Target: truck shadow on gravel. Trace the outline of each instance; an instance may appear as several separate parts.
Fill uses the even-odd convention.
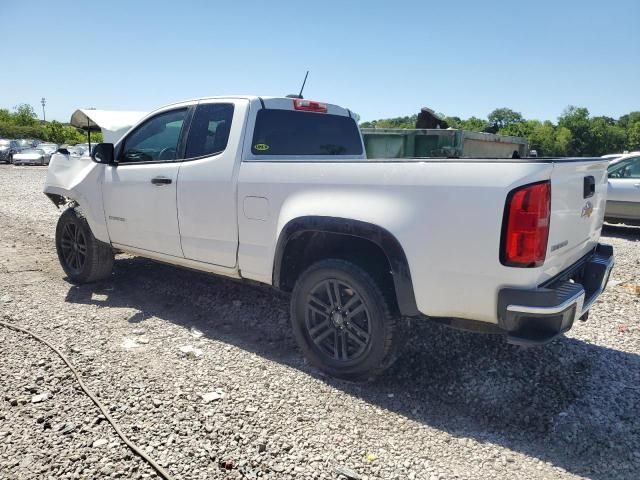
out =
[[[640,241],[640,226],[631,226],[615,224],[604,224],[603,227],[602,233],[608,237],[613,237],[627,240],[631,240]]]
[[[640,468],[640,356],[587,343],[571,338],[564,338],[542,348],[525,349],[505,344],[501,337],[461,333],[427,322],[413,322],[401,358],[385,376],[370,384],[353,384],[323,377],[304,363],[292,337],[288,319],[288,300],[270,289],[171,267],[140,258],[127,258],[116,261],[113,280],[70,288],[65,301],[106,307],[131,308],[138,311],[128,321],[141,322],[152,316],[185,327],[197,327],[209,338],[228,343],[305,372],[350,395],[457,437],[497,444],[553,464],[575,474],[596,479],[612,478],[612,465],[617,478],[635,478]]]

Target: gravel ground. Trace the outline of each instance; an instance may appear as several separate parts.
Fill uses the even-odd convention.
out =
[[[111,280],[77,288],[66,281],[57,260],[53,240],[58,211],[41,192],[44,168],[0,166],[0,318],[39,333],[67,353],[89,387],[96,392],[126,433],[179,479],[232,478],[345,478],[339,472],[363,479],[590,478],[638,478],[640,467],[640,298],[628,285],[640,283],[640,229],[607,228],[605,241],[615,245],[617,264],[611,286],[592,309],[590,320],[578,323],[568,335],[543,348],[523,349],[505,344],[500,337],[462,333],[427,323],[415,324],[403,356],[387,375],[372,384],[352,384],[323,377],[303,362],[290,333],[287,300],[264,288],[175,268],[135,257],[119,256]],[[154,472],[122,443],[55,354],[27,336],[0,327],[0,478],[156,478]],[[185,355],[181,347],[196,348]]]

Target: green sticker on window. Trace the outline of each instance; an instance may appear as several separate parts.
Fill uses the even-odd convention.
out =
[[[261,143],[254,145],[254,149],[257,151],[265,151],[269,149],[270,147],[269,145]]]

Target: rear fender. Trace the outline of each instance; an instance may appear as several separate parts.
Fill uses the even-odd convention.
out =
[[[296,218],[288,222],[281,231],[278,240],[274,257],[273,284],[276,288],[281,288],[281,280],[280,276],[283,258],[288,242],[306,232],[325,232],[362,238],[375,244],[383,251],[391,267],[391,273],[393,280],[397,303],[401,314],[407,316],[415,316],[419,314],[415,299],[408,261],[403,249],[398,240],[387,230],[375,224],[351,219],[326,216],[306,216]]]

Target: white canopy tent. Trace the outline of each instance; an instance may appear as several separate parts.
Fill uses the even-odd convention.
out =
[[[90,131],[102,131],[104,142],[111,143],[115,143],[135,124],[145,116],[148,112],[130,111],[119,111],[86,109],[78,109],[72,114],[70,122],[72,126]]]

